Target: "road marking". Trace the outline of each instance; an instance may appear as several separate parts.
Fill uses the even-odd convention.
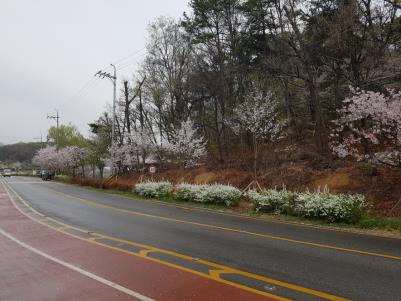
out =
[[[299,240],[284,237],[265,234],[232,228],[190,221],[149,214],[127,209],[112,206],[99,203],[98,202],[81,198],[59,191],[47,186],[44,186],[48,189],[53,191],[57,193],[68,197],[74,199],[78,200],[83,203],[89,204],[96,207],[109,209],[115,211],[123,212],[132,215],[142,216],[161,220],[172,221],[170,222],[189,224],[202,227],[215,229],[232,232],[248,235],[282,241],[316,247],[330,249],[338,251],[347,252],[390,259],[397,260],[401,260],[400,256],[391,255],[367,251],[336,246]]]
[[[94,188],[90,186],[80,186],[77,184],[68,184],[61,182],[55,181],[51,183],[61,186],[73,187],[89,191],[93,191],[133,201],[145,203],[158,204],[165,207],[178,208],[190,211],[194,211],[238,218],[242,219],[253,220],[260,222],[289,225],[297,227],[317,229],[334,232],[356,234],[362,236],[388,238],[401,240],[400,237],[388,235],[380,235],[376,233],[371,233],[355,228],[341,228],[334,225],[323,225],[292,221],[287,221],[276,219],[273,217],[264,219],[259,217],[248,216],[243,214],[230,212],[222,212],[222,210],[218,210],[199,207],[192,207],[188,205],[182,205],[175,203],[168,203],[155,199],[144,199],[131,197],[111,191],[107,191],[107,189],[101,188]],[[40,181],[35,181],[32,183],[40,183]]]
[[[16,209],[29,218],[34,221],[63,234],[88,242],[120,252],[132,255],[178,269],[209,279],[219,282],[254,293],[272,298],[279,301],[292,301],[289,299],[255,289],[239,284],[219,278],[215,278],[197,271],[181,266],[147,256],[147,253],[141,254],[122,249],[98,242],[89,238],[84,238],[58,229],[47,224],[43,221],[35,218],[23,212],[15,202],[8,189],[14,193],[26,207],[38,213],[39,213],[24,200],[7,182],[3,182],[3,187],[5,187],[10,200]],[[138,245],[162,252],[163,250],[131,242],[121,240],[108,236],[92,232],[90,232],[96,235],[102,236],[105,238],[134,245]],[[87,233],[90,231],[85,230],[69,225],[50,217],[46,217],[45,219],[53,221],[64,226],[63,228],[70,228]],[[349,301],[348,299],[338,298],[334,296],[328,300],[339,301]],[[188,256],[176,253],[181,258],[192,258]],[[165,253],[173,254],[175,253],[166,250]],[[330,296],[329,294],[321,293],[325,295]]]
[[[242,289],[261,295],[270,297],[277,300],[284,301],[289,301],[289,299],[282,297],[227,280],[221,278],[220,274],[236,274],[273,284],[302,293],[320,297],[328,300],[339,301],[349,301],[347,299],[311,289],[263,276],[250,273],[215,263],[200,259],[195,260],[199,263],[216,268],[211,270],[210,270],[208,275],[182,266],[148,256],[149,253],[154,252],[160,252],[190,261],[194,261],[195,258],[179,253],[154,247],[101,234],[82,229],[71,225],[66,224],[56,219],[47,216],[46,219],[64,226],[64,228],[69,228],[86,233],[91,233],[97,236],[102,236],[103,238],[143,248],[139,253],[134,252],[108,245],[97,241],[91,238],[84,238],[67,232],[61,231],[56,228],[51,226],[24,213],[15,202],[7,189],[6,191],[12,203],[20,212],[36,222],[37,222],[54,230],[67,235],[121,252],[136,256],[165,265],[192,273],[215,281],[220,282]],[[26,207],[39,213],[33,208],[9,185],[7,186],[20,200]],[[219,273],[213,272],[209,273],[214,270],[219,270]]]
[[[87,277],[97,281],[101,283],[111,287],[121,292],[136,298],[143,301],[155,301],[152,299],[139,293],[129,289],[111,281],[87,271],[82,269],[67,262],[61,260],[39,250],[19,240],[7,232],[0,228],[0,233],[4,236],[30,251],[39,255],[64,267],[79,273]]]

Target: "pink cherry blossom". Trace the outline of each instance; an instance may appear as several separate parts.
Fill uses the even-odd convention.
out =
[[[355,89],[351,88],[352,95],[343,101],[343,107],[337,111],[339,118],[333,122],[333,127],[330,137],[330,142],[333,153],[342,158],[348,157],[352,157],[358,160],[367,160],[388,165],[401,167],[401,91],[397,92],[393,90],[386,91],[384,93]]]

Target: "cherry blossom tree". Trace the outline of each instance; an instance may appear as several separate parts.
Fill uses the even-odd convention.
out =
[[[261,90],[254,89],[249,97],[245,102],[241,103],[234,108],[232,118],[226,122],[237,136],[246,133],[251,134],[252,138],[253,150],[254,153],[253,160],[254,177],[256,178],[257,171],[258,149],[259,144],[264,141],[274,142],[278,139],[282,128],[282,123],[279,119],[277,106],[272,93],[269,92],[265,94]]]
[[[145,128],[143,130],[139,129],[130,131],[132,132],[126,134],[125,140],[126,146],[127,144],[126,151],[126,156],[125,160],[127,164],[132,166],[139,165],[141,158],[142,160],[142,164],[145,165],[146,159],[152,151],[155,145],[154,141],[152,139],[152,133]]]
[[[343,100],[343,107],[336,112],[340,117],[333,122],[333,128],[330,135],[330,143],[332,152],[340,158],[351,157],[360,161],[365,160],[384,164],[397,167],[401,167],[401,91],[397,92],[393,90],[386,91],[382,93],[351,88],[351,96]]]
[[[114,144],[109,149],[109,155],[105,160],[106,166],[110,166],[113,172],[115,171],[119,172],[125,167],[126,159],[126,153],[127,153],[126,149],[126,145],[122,145]]]
[[[75,170],[80,166],[82,169],[82,175],[85,176],[85,158],[87,154],[87,151],[83,148],[76,146],[69,146],[59,150],[58,155],[59,169],[69,172],[72,171],[73,176],[75,176]]]
[[[154,145],[151,134],[148,130],[144,129],[145,130],[132,130],[131,133],[126,133],[126,134],[121,145],[115,144],[109,148],[109,152],[110,156],[105,160],[107,165],[111,167],[115,171],[119,173],[125,170],[130,170],[134,168],[139,166],[141,161],[144,166],[147,156],[152,152]]]
[[[84,169],[86,152],[85,149],[77,146],[71,146],[63,148],[58,150],[53,146],[46,146],[48,147],[39,150],[35,155],[32,160],[33,164],[42,168],[56,171],[56,170],[65,172],[70,173],[71,171],[74,176],[75,174],[75,169],[81,165],[84,175]]]
[[[173,160],[186,168],[196,166],[199,162],[207,153],[206,147],[206,143],[203,136],[198,133],[196,129],[192,120],[189,118],[181,123],[179,128],[173,130],[170,141],[163,144],[163,149],[172,155]]]
[[[46,147],[38,150],[32,159],[32,163],[37,166],[38,166],[43,169],[56,169],[58,168],[58,164],[57,153],[56,147],[52,146],[48,146]]]

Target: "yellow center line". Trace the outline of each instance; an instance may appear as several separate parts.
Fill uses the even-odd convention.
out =
[[[133,255],[172,267],[179,269],[207,278],[236,287],[261,295],[270,297],[276,300],[285,301],[289,301],[289,299],[266,292],[262,291],[240,284],[223,279],[219,276],[222,274],[236,274],[273,284],[302,293],[320,297],[328,300],[339,301],[349,301],[348,299],[296,285],[263,276],[250,273],[204,260],[198,259],[196,261],[202,264],[216,268],[207,274],[206,274],[178,265],[147,256],[149,252],[142,252],[137,253],[115,247],[90,239],[77,236],[67,232],[61,231],[56,228],[41,222],[26,214],[21,210],[13,200],[8,191],[7,192],[15,207],[22,213],[31,219],[57,231],[70,236],[115,250],[121,252]],[[101,236],[107,239],[132,245],[141,247],[150,251],[164,253],[191,261],[195,260],[195,258],[182,254],[154,247],[101,234],[92,232],[93,235]],[[74,229],[83,232],[88,232],[88,231],[69,225],[48,216],[47,219],[57,223],[65,227]],[[10,190],[18,197],[25,206],[32,210],[34,210],[25,200],[21,198],[13,188],[7,185]]]
[[[7,189],[7,193],[10,199],[13,204],[21,213],[29,218],[34,221],[63,234],[88,242],[120,252],[132,255],[152,261],[158,263],[194,274],[199,276],[219,282],[251,292],[257,294],[272,298],[279,301],[290,301],[292,300],[262,291],[236,283],[222,279],[216,279],[206,274],[181,266],[147,256],[147,254],[141,254],[111,246],[97,241],[86,238],[80,237],[70,233],[59,230],[55,227],[49,225],[44,222],[34,218],[23,212],[15,202]],[[18,194],[12,187],[6,184],[8,189],[14,193],[20,200],[25,206],[32,210],[35,210],[21,197]],[[48,217],[45,219],[51,220],[58,223],[62,225],[66,228],[72,228],[79,231],[84,232],[89,232],[84,230],[64,223],[52,218]],[[155,248],[136,243],[130,242],[131,244],[143,246],[149,248],[155,249]],[[105,236],[105,238],[110,239],[117,241],[123,241],[118,239],[113,239],[113,237]],[[346,299],[329,299],[332,300],[349,301]],[[192,258],[184,255],[182,257]]]
[[[325,244],[305,241],[299,240],[278,236],[248,231],[244,230],[197,222],[190,221],[156,215],[138,212],[138,211],[116,207],[99,203],[94,201],[81,198],[56,190],[50,187],[46,186],[46,188],[55,192],[61,195],[74,199],[78,200],[83,203],[89,204],[96,207],[109,209],[114,211],[123,212],[132,215],[142,216],[151,218],[179,223],[189,224],[206,228],[209,228],[238,233],[243,234],[259,237],[299,244],[316,247],[330,249],[334,250],[359,254],[378,257],[389,259],[397,260],[401,260],[400,256],[385,254],[380,253],[348,248]]]

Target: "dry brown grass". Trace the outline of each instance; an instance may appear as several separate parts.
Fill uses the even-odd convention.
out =
[[[77,184],[83,186],[89,186],[97,188],[101,188],[118,190],[123,191],[131,191],[135,183],[132,180],[124,178],[113,178],[103,179],[85,178],[81,178],[77,177],[72,179],[72,183]]]
[[[280,188],[284,186],[289,190],[298,191],[322,189],[327,185],[331,192],[338,193],[360,193],[374,200],[372,213],[378,215],[386,215],[401,197],[401,170],[383,167],[374,167],[369,165],[352,162],[346,162],[337,168],[315,169],[307,161],[288,164],[283,164],[265,169],[260,166],[258,181],[263,188]],[[152,180],[156,181],[167,180],[175,184],[184,182],[198,184],[213,183],[230,184],[239,188],[243,189],[253,180],[252,171],[236,168],[220,168],[207,166],[188,169],[180,169],[171,167],[167,169],[159,169],[155,175],[135,173],[123,176],[104,179],[90,179],[74,178],[72,182],[81,185],[125,191],[131,191],[136,182]],[[393,216],[401,216],[401,206],[393,212]]]

